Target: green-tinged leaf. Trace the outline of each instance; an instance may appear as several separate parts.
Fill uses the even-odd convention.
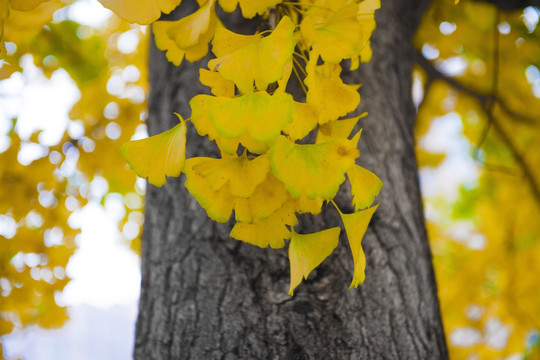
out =
[[[345,179],[344,174],[354,163],[355,158],[360,154],[352,141],[345,139],[337,139],[324,143],[312,145],[313,144],[302,145],[293,143],[283,136],[279,136],[270,152],[270,162],[273,174],[284,183],[287,189],[295,199],[302,195],[310,199],[320,197],[324,199],[332,199],[338,191],[340,185]]]
[[[139,176],[143,178],[148,178],[149,183],[159,187],[165,184],[166,180],[166,176],[173,177],[179,176],[184,166],[186,146],[186,125],[181,116],[177,114],[181,122],[171,129],[160,134],[143,139],[125,143],[120,149],[122,155],[128,163],[132,170]]]
[[[235,138],[247,134],[255,141],[267,142],[272,140],[279,135],[281,131],[286,125],[292,121],[292,114],[293,100],[291,95],[283,93],[271,96],[264,92],[258,92],[256,93],[248,93],[242,96],[234,98],[219,97],[215,97],[210,100],[209,109],[209,119],[218,134],[224,137],[231,138]]]

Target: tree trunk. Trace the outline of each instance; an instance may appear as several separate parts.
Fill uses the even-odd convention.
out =
[[[134,357],[140,359],[445,359],[447,354],[429,248],[425,230],[414,150],[413,127],[415,112],[411,99],[411,73],[414,57],[411,39],[428,1],[385,0],[376,15],[377,27],[372,39],[373,59],[358,71],[345,74],[347,83],[362,83],[360,111],[369,111],[369,116],[360,122],[363,129],[359,164],[375,172],[385,183],[379,198],[381,205],[375,215],[363,241],[367,259],[366,282],[357,289],[347,290],[353,271],[353,263],[344,234],[335,252],[296,289],[294,297],[288,296],[289,272],[287,250],[262,249],[228,238],[230,224],[215,224],[182,186],[184,179],[170,179],[163,188],[148,187],[142,247],[142,288]],[[189,98],[207,90],[198,83],[198,64],[183,63],[179,69],[167,62],[163,54],[151,44],[150,71],[149,132],[154,135],[175,125],[174,111],[190,117]],[[338,214],[328,206],[320,217],[302,222],[302,233],[340,224]],[[200,141],[191,127],[188,137],[188,157],[217,152],[206,139]],[[194,2],[183,1],[180,11],[189,11]]]

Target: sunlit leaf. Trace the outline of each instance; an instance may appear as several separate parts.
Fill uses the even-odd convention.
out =
[[[103,6],[113,11],[117,15],[127,21],[133,23],[137,23],[143,25],[149,24],[155,21],[160,17],[162,12],[168,14],[179,5],[182,0],[103,0],[99,0]]]
[[[137,175],[144,178],[148,178],[149,183],[159,187],[165,184],[166,180],[166,176],[175,177],[179,176],[184,166],[186,146],[186,125],[181,116],[177,114],[181,122],[171,129],[160,134],[152,136],[148,138],[128,142],[123,145],[120,150],[129,165]]]

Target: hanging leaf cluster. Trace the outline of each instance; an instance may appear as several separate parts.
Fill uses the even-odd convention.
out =
[[[289,294],[337,247],[340,233],[339,227],[302,235],[294,231],[298,213],[320,214],[323,204],[332,201],[347,176],[350,184],[352,203],[356,212],[345,215],[338,209],[348,236],[354,262],[354,273],[351,287],[364,282],[365,257],[360,243],[377,205],[370,208],[383,183],[371,172],[355,164],[359,154],[357,147],[361,132],[353,133],[360,116],[342,119],[358,108],[360,100],[357,84],[345,84],[340,76],[342,60],[349,59],[352,69],[370,58],[369,37],[375,25],[373,14],[379,6],[379,0],[349,1],[301,1],[293,3],[274,1],[218,1],[224,11],[234,11],[238,2],[244,17],[264,16],[276,24],[274,29],[249,35],[237,34],[225,28],[216,15],[216,0],[199,1],[200,9],[178,21],[157,21],[153,25],[157,47],[166,52],[167,59],[178,66],[185,59],[195,62],[206,55],[210,44],[215,57],[207,62],[208,69],[200,68],[200,81],[210,88],[212,95],[200,94],[191,99],[191,122],[199,134],[216,143],[222,158],[198,157],[185,159],[187,123],[179,115],[180,123],[170,130],[152,137],[123,144],[122,153],[133,170],[154,185],[163,186],[167,176],[178,176],[182,171],[186,177],[185,187],[206,211],[209,217],[218,222],[228,222],[233,215],[236,222],[230,233],[230,237],[261,247],[283,248],[288,239],[291,276]],[[305,92],[305,102],[297,102],[286,89],[292,74],[296,75]],[[135,19],[126,13],[125,18],[141,22],[150,21],[146,13]],[[305,137],[312,132],[318,133],[316,140],[309,143]],[[111,7],[114,11],[121,2],[117,1]]]
[[[134,171],[155,186],[164,186],[167,176],[179,176],[182,171],[186,177],[186,187],[213,220],[227,223],[233,214],[236,222],[230,234],[233,238],[262,247],[282,248],[288,239],[291,268],[290,295],[299,283],[337,247],[340,231],[338,227],[316,233],[301,235],[294,231],[298,213],[320,214],[323,205],[333,200],[344,181],[349,178],[354,214],[341,214],[351,247],[355,268],[351,286],[357,286],[364,281],[365,258],[361,246],[361,240],[376,207],[369,208],[383,183],[372,173],[354,163],[359,155],[357,147],[361,132],[353,133],[360,117],[346,117],[359,106],[358,84],[345,84],[340,76],[342,60],[348,60],[352,71],[362,62],[369,61],[371,54],[369,39],[375,26],[374,11],[381,5],[379,0],[300,1],[296,2],[231,0],[198,0],[199,10],[176,21],[156,21],[162,12],[169,13],[180,4],[180,0],[115,0],[99,0],[102,4],[130,23],[152,24],[157,47],[166,52],[167,59],[178,66],[185,60],[196,61],[207,55],[210,45],[215,58],[209,61],[206,69],[200,69],[200,82],[210,88],[212,95],[197,95],[190,102],[192,113],[191,122],[199,134],[216,143],[221,153],[221,158],[198,157],[185,159],[187,121],[181,117],[178,125],[164,133],[145,139],[126,143],[121,149],[122,154]],[[238,7],[245,18],[262,16],[274,29],[242,36],[226,29],[216,14],[216,5],[231,13]],[[16,10],[27,11],[52,0],[11,0],[3,2],[0,17],[2,28],[10,13]],[[305,102],[297,101],[286,89],[292,74],[297,77],[305,93]],[[308,142],[307,135],[317,133],[315,141]]]

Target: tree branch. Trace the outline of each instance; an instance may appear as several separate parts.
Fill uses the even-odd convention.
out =
[[[423,68],[428,78],[428,82],[439,79],[444,81],[459,91],[464,93],[478,100],[484,108],[485,108],[490,98],[493,98],[494,103],[498,105],[505,114],[522,123],[530,125],[538,125],[538,119],[516,111],[510,108],[501,98],[492,96],[492,94],[484,94],[477,91],[466,86],[454,79],[445,75],[441,72],[428,60],[422,55],[421,51],[416,50],[416,63]]]
[[[428,60],[424,58],[420,51],[417,50],[416,62],[425,70],[429,83],[437,79],[444,81],[455,89],[476,99],[481,103],[484,109],[486,109],[490,100],[496,102],[504,111],[505,107],[501,105],[504,102],[491,94],[482,94],[464,85],[452,78],[447,76],[441,72]],[[534,176],[532,171],[525,159],[512,139],[504,130],[498,119],[490,112],[486,112],[489,121],[492,125],[508,148],[512,153],[516,161],[522,170],[524,178],[529,185],[536,200],[540,205],[540,185],[538,181]],[[518,117],[512,116],[511,117],[522,121],[524,119],[522,116]]]

